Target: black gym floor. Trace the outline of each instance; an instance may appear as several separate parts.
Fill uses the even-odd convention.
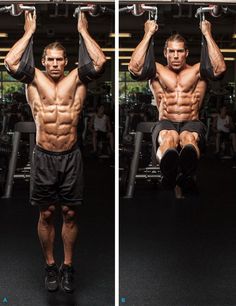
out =
[[[199,195],[177,200],[173,192],[160,190],[156,187],[144,184],[137,184],[134,199],[120,199],[120,305],[139,306],[236,306],[236,168],[231,160],[218,161],[210,156],[206,156],[200,163],[198,174],[198,183]]]
[[[44,289],[44,262],[36,230],[38,215],[38,210],[28,204],[28,183],[16,180],[14,187],[14,193],[12,198],[7,200],[0,200],[0,269],[0,305],[20,306],[114,306],[114,168],[108,160],[85,160],[85,205],[80,209],[79,226],[79,238],[75,253],[76,285],[77,289],[74,294],[67,294],[63,292],[49,293]],[[61,262],[63,251],[60,236],[60,216],[58,212],[57,219],[57,239],[55,243],[55,256],[59,266]]]

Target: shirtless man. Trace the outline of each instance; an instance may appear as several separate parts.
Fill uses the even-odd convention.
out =
[[[82,201],[82,189],[83,185],[81,153],[77,146],[77,123],[86,95],[86,86],[79,80],[77,68],[73,70],[65,77],[64,70],[67,63],[66,51],[62,45],[56,42],[45,47],[42,58],[42,64],[45,68],[45,73],[36,68],[33,81],[26,88],[26,94],[36,125],[36,145],[33,155],[33,170],[31,174],[32,184],[31,204],[39,206],[40,213],[38,225],[38,233],[46,263],[45,287],[50,291],[56,291],[59,287],[59,281],[64,292],[72,292],[74,288],[73,283],[73,269],[72,264],[73,250],[76,240],[78,230],[77,221],[77,209]],[[11,48],[5,59],[6,68],[14,73],[17,69],[22,55],[36,29],[36,15],[26,11],[25,16],[24,36]],[[88,24],[85,16],[82,12],[78,19],[77,27],[83,38],[96,70],[100,72],[106,60],[101,49],[88,33]],[[55,209],[57,204],[61,205],[63,218],[62,237],[64,248],[64,261],[59,270],[55,262],[53,254],[53,247],[55,232],[53,220]]]
[[[159,119],[153,131],[153,144],[163,177],[163,183],[169,187],[173,187],[177,184],[179,185],[194,174],[200,154],[201,143],[204,142],[205,130],[205,126],[199,119],[199,113],[207,86],[206,82],[200,77],[200,63],[190,66],[185,62],[189,53],[187,48],[185,39],[177,33],[168,38],[165,44],[164,51],[164,55],[167,60],[166,66],[156,62],[156,77],[150,81],[150,86],[156,101],[159,112]],[[145,33],[142,40],[133,52],[129,65],[129,69],[131,73],[137,76],[141,74],[144,65],[145,55],[151,37],[158,29],[158,25],[152,20],[148,20],[145,24]],[[207,21],[201,22],[201,30],[206,39],[209,55],[215,76],[221,75],[226,69],[223,57],[211,34],[211,24]]]

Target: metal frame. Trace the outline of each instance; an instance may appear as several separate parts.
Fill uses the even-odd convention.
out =
[[[6,183],[4,196],[1,198],[9,198],[12,196],[14,176],[16,168],[17,158],[17,154],[18,154],[21,135],[22,133],[26,133],[29,134],[29,140],[30,145],[29,154],[29,160],[31,165],[31,163],[33,150],[35,143],[35,138],[36,130],[35,123],[33,122],[19,122],[15,124],[15,129],[13,137],[13,146],[10,160],[8,168],[8,171]]]

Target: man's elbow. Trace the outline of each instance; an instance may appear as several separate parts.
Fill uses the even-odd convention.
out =
[[[227,68],[225,62],[222,63],[222,64],[217,67],[217,69],[214,74],[215,74],[216,77],[223,75],[226,71]]]
[[[131,60],[128,66],[128,69],[131,74],[136,75],[140,75],[141,74],[141,70],[137,68],[137,65],[134,65],[132,61]]]
[[[106,58],[107,57],[103,56],[101,57],[100,57],[98,61],[97,61],[95,65],[94,63],[95,70],[98,71],[98,72],[103,70],[104,68],[104,66],[106,62]]]
[[[7,69],[7,70],[12,71],[14,72],[16,69],[14,61],[9,57],[7,55],[4,60],[4,64]]]
[[[99,64],[100,67],[103,67],[105,64],[107,60],[106,59],[105,55],[101,57]]]

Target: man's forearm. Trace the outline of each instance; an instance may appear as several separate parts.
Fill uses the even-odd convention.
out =
[[[140,75],[142,71],[143,66],[145,61],[145,57],[149,43],[150,39],[151,39],[152,35],[148,34],[145,34],[142,40],[136,48],[133,53],[129,64],[129,70],[135,74],[138,75]]]
[[[101,48],[100,47],[90,35],[87,31],[82,31],[84,32],[80,32],[84,40],[86,47],[91,58],[93,62],[94,66],[97,71],[101,70],[101,69],[104,64],[106,60],[106,58]]]
[[[226,70],[226,64],[225,66],[224,58],[219,48],[215,42],[211,34],[206,34],[205,36],[207,43],[208,51],[210,60],[213,67],[213,70],[215,75],[219,75]]]
[[[28,32],[24,34],[22,38],[15,43],[8,53],[5,58],[5,64],[10,70],[14,72],[17,70],[19,63],[24,51],[26,48],[28,44],[31,37],[32,37],[32,33]]]

